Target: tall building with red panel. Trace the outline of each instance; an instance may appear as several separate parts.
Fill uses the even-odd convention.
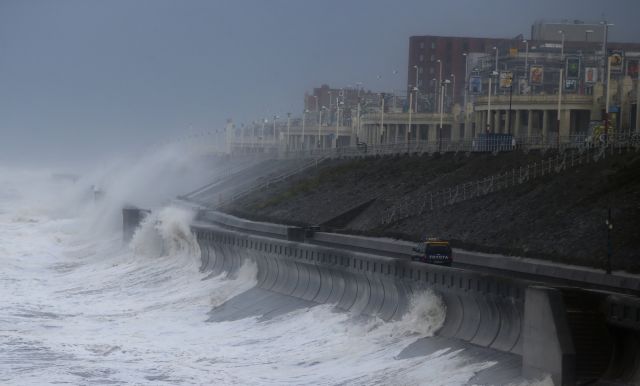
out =
[[[522,40],[522,36],[515,39],[441,36],[425,35],[426,36],[410,36],[408,68],[407,90],[415,87],[417,78],[419,112],[437,111],[439,89],[439,82],[449,80],[448,91],[454,97],[452,102],[461,104],[465,85],[465,70],[467,57],[463,54],[483,52],[489,54],[494,53],[493,46],[505,52],[511,45],[515,45]],[[442,70],[442,77],[440,77],[440,66]],[[467,68],[469,72],[473,69]]]

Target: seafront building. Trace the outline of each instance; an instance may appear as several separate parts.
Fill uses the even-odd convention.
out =
[[[539,21],[531,25],[531,37],[494,38],[437,36],[412,36],[409,40],[406,93],[375,93],[364,89],[359,85],[337,88],[322,85],[304,96],[305,109],[302,117],[275,117],[270,121],[254,123],[251,128],[235,128],[229,139],[235,142],[234,151],[252,149],[279,151],[423,142],[443,142],[471,141],[482,133],[511,133],[519,142],[554,143],[580,141],[600,133],[607,121],[607,132],[640,131],[640,117],[638,113],[640,43],[607,42],[609,24],[574,21],[549,22]]]

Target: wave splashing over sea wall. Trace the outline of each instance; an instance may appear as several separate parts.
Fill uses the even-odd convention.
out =
[[[86,231],[87,219],[78,214],[55,218],[45,211],[28,212],[29,221],[14,221],[29,205],[29,197],[20,195],[23,189],[5,191],[0,218],[0,291],[3,295],[0,313],[0,383],[4,385],[81,384],[226,384],[230,385],[333,384],[353,384],[458,385],[467,383],[475,374],[493,366],[493,361],[467,358],[461,349],[442,349],[421,356],[401,357],[399,353],[418,340],[429,339],[442,324],[446,313],[442,300],[430,291],[414,296],[408,311],[402,319],[388,324],[377,318],[359,318],[326,305],[310,305],[267,318],[256,315],[231,321],[208,322],[211,313],[231,300],[256,290],[257,266],[248,260],[234,273],[224,272],[216,276],[200,270],[200,252],[189,227],[194,214],[187,210],[171,207],[157,210],[144,220],[129,246],[111,233],[89,235]],[[251,299],[245,306],[249,307],[260,299]],[[280,294],[285,304],[290,298]]]

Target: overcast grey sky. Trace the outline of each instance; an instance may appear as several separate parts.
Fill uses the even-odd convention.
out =
[[[611,32],[612,41],[640,41],[640,0],[543,0],[529,1],[503,0],[395,0],[215,0],[0,0],[0,163],[33,160],[56,162],[66,159],[83,160],[176,137],[191,130],[222,128],[227,117],[243,123],[267,115],[301,112],[304,92],[323,83],[340,86],[362,82],[367,89],[401,89],[406,78],[408,36],[425,34],[500,37],[529,36],[531,23],[538,18],[599,20],[604,16],[616,25]]]

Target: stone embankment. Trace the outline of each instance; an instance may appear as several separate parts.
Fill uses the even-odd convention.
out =
[[[472,250],[538,258],[573,264],[603,267],[607,253],[607,230],[605,222],[610,207],[614,226],[611,232],[612,268],[640,273],[640,153],[633,150],[600,152],[596,149],[586,153],[574,152],[564,155],[514,152],[498,154],[445,154],[377,157],[328,160],[311,169],[248,195],[224,208],[227,212],[251,219],[298,225],[318,225],[342,232],[417,240],[427,236],[435,236],[451,240],[454,246]]]

